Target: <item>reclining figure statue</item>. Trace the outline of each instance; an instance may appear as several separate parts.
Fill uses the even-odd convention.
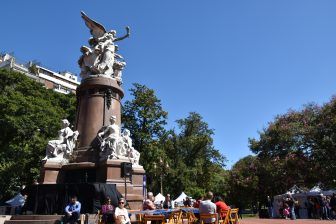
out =
[[[103,128],[103,130],[97,134],[97,138],[99,139],[100,143],[100,160],[115,159],[127,159],[134,165],[139,165],[140,154],[132,145],[132,140],[130,137],[130,131],[127,129],[124,130],[122,134],[120,134],[120,129],[116,122],[116,117],[112,115],[110,120],[111,124]]]
[[[62,128],[58,133],[58,139],[49,141],[46,148],[46,157],[42,160],[48,160],[58,162],[68,162],[68,161],[71,156],[76,145],[76,143],[79,133],[78,131],[72,131],[69,126],[70,124],[68,120],[63,118],[62,123]]]

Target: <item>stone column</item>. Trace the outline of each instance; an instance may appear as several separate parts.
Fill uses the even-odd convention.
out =
[[[98,158],[97,141],[96,137],[98,132],[105,126],[110,125],[110,118],[113,114],[117,119],[116,123],[120,126],[121,122],[121,102],[120,102],[124,95],[122,88],[117,84],[116,80],[102,76],[100,77],[90,77],[82,81],[76,92],[77,96],[77,103],[76,126],[75,130],[79,130],[79,139],[78,146],[74,153],[75,162],[97,162]]]

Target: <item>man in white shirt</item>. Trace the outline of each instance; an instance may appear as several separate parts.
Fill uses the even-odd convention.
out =
[[[200,214],[215,214],[216,212],[216,205],[212,202],[211,201],[213,197],[213,193],[209,191],[206,195],[205,198],[205,200],[200,202],[199,210]],[[211,223],[216,221],[215,218],[205,219],[205,223]]]
[[[125,206],[125,202],[124,198],[120,198],[118,203],[118,207],[115,208],[115,217],[116,223],[123,224],[130,224],[130,220],[129,215],[127,209],[123,206]]]

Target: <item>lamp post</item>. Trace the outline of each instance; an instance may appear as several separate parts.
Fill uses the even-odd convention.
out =
[[[157,166],[155,162],[154,163],[154,169],[157,170],[157,168],[159,169],[160,175],[160,192],[163,196],[163,179],[164,171],[167,169],[169,169],[169,165],[168,163],[163,161],[161,157],[160,157],[158,165],[160,166],[158,167]]]

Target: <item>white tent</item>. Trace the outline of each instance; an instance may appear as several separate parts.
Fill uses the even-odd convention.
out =
[[[160,193],[158,193],[155,197],[154,203],[157,204],[159,204],[163,201],[165,201],[165,197]]]
[[[314,186],[311,190],[310,188],[309,192],[314,193],[321,193],[322,192],[321,188],[317,185],[318,186]]]
[[[188,196],[183,192],[182,192],[179,197],[174,200],[174,202],[179,203],[179,202],[183,202],[183,200],[185,200]]]
[[[14,197],[11,199],[5,202],[11,206],[23,206],[25,202],[25,200],[24,195],[23,197],[20,193],[18,194]]]

